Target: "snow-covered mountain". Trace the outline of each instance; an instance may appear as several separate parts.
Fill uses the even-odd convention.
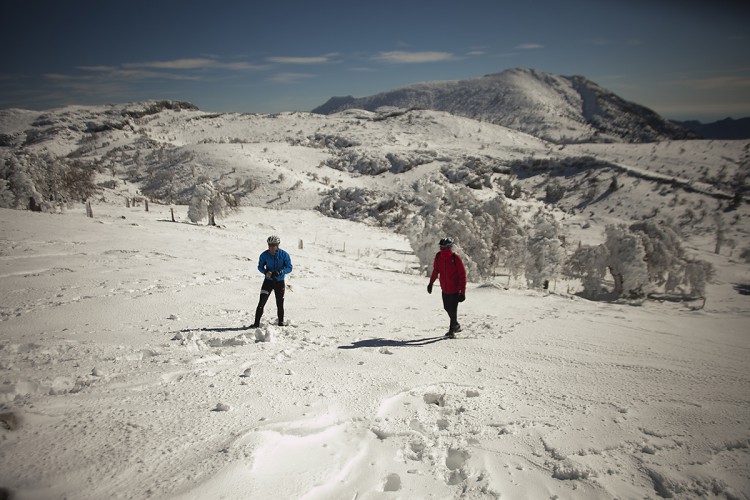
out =
[[[531,69],[518,68],[482,77],[458,81],[428,82],[415,84],[366,97],[335,97],[313,111],[314,113],[329,114],[353,108],[373,111],[380,107],[432,109],[501,125],[556,143],[602,142],[649,142],[663,140],[688,139],[697,137],[693,132],[670,122],[648,108],[625,100],[582,76],[560,76]]]

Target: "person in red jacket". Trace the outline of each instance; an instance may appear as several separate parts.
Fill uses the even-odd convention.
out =
[[[428,293],[432,294],[433,283],[439,278],[442,294],[443,305],[450,318],[450,326],[446,336],[450,338],[455,338],[455,333],[460,331],[461,327],[457,320],[458,303],[465,301],[466,281],[466,271],[460,256],[454,253],[452,249],[454,242],[451,238],[444,238],[439,241],[440,251],[435,255],[432,274],[427,289]]]

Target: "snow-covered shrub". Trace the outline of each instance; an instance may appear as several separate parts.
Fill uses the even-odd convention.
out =
[[[334,188],[326,194],[318,208],[324,215],[361,221],[372,221],[395,230],[407,236],[414,251],[424,269],[429,269],[438,250],[437,242],[444,236],[453,237],[457,242],[456,250],[462,257],[470,277],[474,279],[493,276],[497,267],[503,265],[510,268],[513,274],[518,275],[523,271],[526,250],[525,233],[519,216],[513,212],[502,197],[495,197],[488,200],[478,200],[472,191],[464,186],[447,184],[443,176],[437,176],[416,181],[408,192],[396,195],[358,188]]]
[[[602,282],[608,270],[612,275],[615,285],[613,293],[615,297],[636,298],[643,297],[649,290],[663,287],[664,292],[672,293],[678,291],[693,297],[705,297],[706,285],[714,275],[713,266],[706,262],[686,257],[679,235],[669,225],[650,222],[636,223],[627,228],[625,225],[607,226],[605,243],[596,247],[580,247],[568,261],[566,270],[570,276],[582,279],[584,289],[584,296],[594,299],[601,294]]]
[[[525,232],[518,217],[500,196],[483,201],[478,200],[470,190],[464,186],[445,185],[434,178],[418,181],[414,186],[414,191],[419,197],[419,211],[410,216],[404,230],[416,255],[424,268],[429,269],[437,249],[437,243],[443,236],[450,236],[457,241],[456,251],[461,254],[470,277],[475,279],[493,277],[498,266],[503,265],[510,268],[513,274],[520,274],[523,270],[525,246]]]
[[[366,175],[378,175],[388,172],[397,174],[406,172],[420,165],[435,161],[437,153],[433,151],[418,151],[407,154],[403,153],[387,153],[384,157],[378,153],[358,151],[347,151],[339,153],[336,157],[325,160],[324,165],[342,171],[354,172]]]
[[[84,201],[96,192],[94,181],[95,168],[91,165],[65,158],[55,158],[49,155],[17,154],[9,157],[0,167],[0,179],[5,181],[4,189],[12,194],[13,198],[10,202],[10,194],[5,193],[3,203],[12,208],[39,210],[51,210],[75,201]]]
[[[559,180],[553,179],[546,185],[545,190],[545,202],[553,204],[559,202],[564,196],[566,192],[566,188],[561,184]]]
[[[319,133],[307,137],[305,145],[321,148],[338,149],[351,148],[360,144],[356,141],[336,135],[330,135]]]
[[[352,151],[346,151],[333,158],[328,159],[323,163],[328,167],[343,171],[355,172],[367,175],[378,175],[388,171],[391,166],[390,162],[385,158],[379,155],[368,153]]]
[[[446,165],[441,168],[441,172],[452,184],[463,184],[473,189],[481,189],[484,187],[491,187],[491,179],[493,173],[506,172],[505,168],[488,162],[476,157],[469,157],[460,166]]]
[[[30,167],[30,156],[11,156],[5,163],[2,168],[2,174],[0,178],[6,179],[8,191],[12,192],[14,198],[10,206],[12,208],[31,208],[31,206],[40,206],[43,202],[43,195],[37,190],[34,180],[34,169]]]

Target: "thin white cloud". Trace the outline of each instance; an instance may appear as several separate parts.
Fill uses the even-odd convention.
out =
[[[294,57],[284,56],[270,57],[266,60],[272,63],[283,64],[297,64],[301,65],[316,64],[322,64],[331,62],[341,54],[334,52],[320,56],[304,57]]]
[[[473,50],[475,51],[471,51],[466,54],[468,56],[481,56],[486,54],[486,52],[481,50]]]
[[[117,66],[80,66],[76,68],[83,71],[130,78],[179,78],[177,73],[170,72],[190,71],[216,69],[222,69],[232,71],[247,71],[265,69],[263,66],[244,61],[232,62],[226,62],[212,58],[185,58],[176,60],[160,61],[151,61],[136,63],[127,63]]]
[[[268,62],[283,64],[318,64],[327,62],[329,60],[325,57],[320,56],[318,57],[274,57],[268,58]]]
[[[211,68],[215,67],[219,64],[217,60],[206,58],[189,58],[187,59],[180,59],[169,61],[154,61],[142,63],[130,63],[122,65],[125,68],[147,68],[160,69],[181,70],[198,69]]]
[[[389,52],[382,52],[373,57],[374,60],[387,63],[400,64],[427,63],[452,61],[457,59],[453,54],[445,52],[417,52],[395,51]]]
[[[294,84],[310,78],[313,78],[317,75],[306,73],[300,73],[287,72],[283,73],[279,73],[272,76],[269,80],[276,83],[285,84]]]
[[[525,43],[519,45],[515,47],[515,49],[520,50],[531,50],[540,49],[544,48],[544,45],[536,43]]]
[[[117,67],[113,66],[79,66],[78,69],[86,71],[95,72],[108,72],[113,71],[117,69]]]

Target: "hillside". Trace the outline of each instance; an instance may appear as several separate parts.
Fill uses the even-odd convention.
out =
[[[587,144],[558,146],[508,128],[442,112],[419,110],[378,113],[355,109],[328,116],[303,113],[268,115],[205,113],[185,103],[137,103],[123,106],[66,108],[40,113],[12,110],[0,112],[6,146],[0,148],[3,163],[12,158],[20,160],[19,168],[44,170],[66,164],[97,172],[98,199],[125,204],[127,198],[139,193],[154,202],[188,204],[198,179],[209,179],[235,198],[240,205],[282,208],[322,208],[326,213],[394,226],[416,212],[425,201],[414,186],[437,186],[477,203],[497,194],[530,213],[540,207],[565,210],[557,215],[563,224],[589,226],[594,240],[606,222],[632,222],[652,218],[675,221],[686,235],[710,235],[716,231],[716,217],[721,217],[738,252],[749,246],[747,204],[734,202],[747,188],[748,141],[674,141],[646,144]],[[336,202],[341,195],[361,200],[354,204]],[[618,189],[609,189],[614,178]]]
[[[748,270],[743,251],[750,249],[750,209],[745,200],[749,141],[665,141],[651,144],[599,143],[557,145],[504,126],[430,110],[347,110],[327,116],[308,113],[269,115],[204,112],[187,103],[166,101],[34,111],[0,110],[0,203],[24,210],[0,209],[0,294],[1,435],[0,495],[11,492],[18,498],[387,498],[392,497],[589,499],[616,497],[747,498],[750,439],[747,427]],[[650,300],[588,301],[580,297],[581,281],[558,274],[546,290],[506,262],[493,261],[492,275],[480,274],[486,255],[476,252],[499,235],[529,254],[544,243],[569,256],[581,246],[601,244],[607,225],[636,222],[677,228],[689,263],[706,262],[716,271],[698,304],[685,285]],[[472,278],[459,313],[464,335],[452,342],[441,337],[447,326],[439,293],[426,294],[425,262],[435,255],[435,241],[446,233],[456,236]],[[272,300],[260,329],[249,329],[262,280],[255,264],[269,234],[279,234],[295,265],[287,287],[287,327],[276,327]],[[188,202],[208,182],[238,203],[213,226],[188,221]],[[30,197],[48,214],[28,211]],[[84,199],[90,203],[93,217],[85,217]]]
[[[663,140],[691,139],[697,137],[692,131],[667,121],[648,108],[627,101],[582,76],[560,76],[529,69],[513,69],[469,80],[420,83],[366,97],[335,97],[311,112],[330,114],[353,108],[374,111],[381,107],[412,108],[436,110],[500,125],[527,133],[548,141],[562,144],[588,142],[651,142]]]

